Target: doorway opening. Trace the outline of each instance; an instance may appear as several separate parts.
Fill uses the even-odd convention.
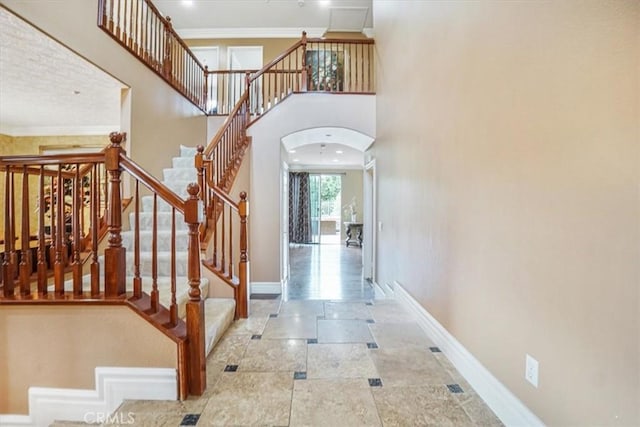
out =
[[[310,174],[311,235],[311,242],[319,244],[340,244],[341,224],[341,206],[342,176],[338,174]]]

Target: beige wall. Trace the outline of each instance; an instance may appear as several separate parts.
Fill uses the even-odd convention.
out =
[[[548,425],[640,425],[640,251],[640,178],[639,101],[640,3],[636,1],[565,1],[474,2],[374,1],[378,64],[377,140],[374,147],[379,181],[378,215],[384,226],[378,237],[378,282],[400,282],[428,311],[525,404]],[[537,390],[524,380],[524,363],[527,352],[539,361],[540,378]]]
[[[361,223],[363,219],[363,170],[348,170],[344,172],[342,180],[341,202],[343,206],[349,204],[353,198],[355,198],[356,206],[356,220]],[[349,213],[345,213],[345,209],[341,209],[342,223],[351,221],[351,217]],[[343,224],[341,224],[341,239],[346,239],[346,230]]]
[[[267,64],[296,43],[300,39],[282,38],[271,38],[265,39],[243,38],[241,39],[202,39],[186,40],[187,45],[191,47],[218,47],[219,51],[219,65],[218,69],[228,69],[227,59],[228,51],[228,47],[233,46],[263,46],[263,65]]]
[[[127,131],[130,145],[129,155],[156,176],[161,176],[162,168],[169,167],[171,157],[177,155],[179,144],[193,146],[199,144],[206,144],[206,119],[199,110],[131,54],[126,51],[96,25],[98,1],[70,0],[62,2],[53,2],[46,0],[35,0],[26,2],[19,0],[0,0],[0,4],[4,5],[33,24],[130,87],[130,106],[125,102],[124,108],[125,114],[121,121],[123,130]]]
[[[0,414],[28,414],[28,386],[67,388],[94,389],[94,368],[98,366],[113,367],[142,367],[177,368],[177,345],[127,306],[70,306],[65,310],[50,306],[4,306],[0,310],[0,391]]]

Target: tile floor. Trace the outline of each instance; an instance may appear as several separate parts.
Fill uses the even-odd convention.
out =
[[[152,426],[213,425],[237,426],[254,425],[295,426],[498,426],[502,424],[440,351],[426,336],[411,316],[393,300],[374,300],[373,286],[362,279],[361,248],[346,248],[342,245],[301,245],[290,248],[291,276],[282,299],[271,296],[251,300],[251,318],[235,321],[207,359],[207,389],[204,395],[183,401],[125,401],[117,411],[115,420],[135,421],[126,425]],[[72,426],[79,423],[55,423],[56,427]]]
[[[253,300],[251,318],[235,322],[208,358],[207,366],[208,386],[205,395],[182,402],[146,401],[125,401],[117,411],[125,421],[130,413],[138,426],[220,425],[332,426],[497,426],[502,424],[414,321],[393,300],[350,302],[318,301],[285,301],[275,300]],[[59,422],[56,427],[67,425]]]

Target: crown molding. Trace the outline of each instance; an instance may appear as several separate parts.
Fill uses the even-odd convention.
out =
[[[98,135],[107,135],[112,132],[120,130],[120,125],[92,126],[41,126],[13,127],[5,125],[0,125],[0,134],[3,134],[14,137],[29,136],[75,136]]]
[[[327,28],[321,27],[306,28],[290,27],[257,27],[255,28],[211,28],[189,29],[178,29],[176,30],[180,37],[186,40],[193,39],[218,39],[241,38],[300,38],[304,30],[309,38],[320,38],[327,30]],[[363,33],[368,37],[373,37],[373,28],[364,28]]]

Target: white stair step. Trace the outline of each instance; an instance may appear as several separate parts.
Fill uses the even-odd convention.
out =
[[[162,181],[162,184],[170,189],[182,198],[187,198],[188,194],[187,189],[189,185],[195,182],[191,180],[173,180],[171,181]]]
[[[177,168],[187,168],[194,167],[194,158],[192,157],[176,157],[172,159],[172,167]]]
[[[190,147],[182,145],[180,145],[180,156],[183,157],[189,157],[193,158],[196,154],[197,152],[197,148],[195,147]]]
[[[157,275],[160,277],[171,277],[171,252],[157,252]],[[176,252],[175,256],[176,260],[175,269],[176,267],[176,276],[188,276],[188,252]],[[151,252],[140,252],[140,274],[143,276],[152,276],[152,269],[153,261]],[[128,275],[133,275],[134,271],[134,255],[132,251],[128,251],[126,255],[127,268],[125,273]]]
[[[235,299],[211,298],[204,301],[205,311],[205,354],[207,355],[211,352],[215,345],[225,332],[234,320],[235,310]]]
[[[171,230],[162,229],[158,229],[157,234],[157,247],[158,251],[170,251],[171,247],[171,239],[172,235]],[[139,237],[140,251],[147,252],[152,250],[153,238],[153,230],[140,230]],[[188,250],[189,236],[183,229],[175,233],[176,250],[180,252],[185,252]],[[128,252],[134,250],[134,232],[130,230],[121,233],[122,239],[122,244]]]
[[[143,212],[153,212],[153,201],[154,197],[149,195],[142,197],[142,204],[141,202]],[[172,211],[172,206],[159,197],[157,199],[157,206],[158,212],[167,212],[170,216],[171,209]],[[176,210],[176,216],[178,213]]]
[[[157,219],[158,223],[157,226],[158,230],[171,230],[172,217],[171,212],[157,212]],[[140,212],[139,217],[140,230],[152,230],[153,222],[153,214],[150,210],[146,212]],[[184,217],[180,212],[176,212],[176,230],[180,230],[184,231],[188,230],[188,226],[184,221]],[[132,228],[133,229],[135,222],[135,213],[131,212],[129,217]]]
[[[177,180],[193,182],[197,182],[197,171],[193,165],[191,167],[185,168],[177,168],[163,169],[163,177],[164,181],[172,181]]]

